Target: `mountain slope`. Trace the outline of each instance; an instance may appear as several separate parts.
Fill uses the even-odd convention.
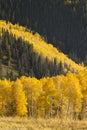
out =
[[[83,66],[79,65],[74,62],[61,52],[60,52],[54,47],[52,46],[54,45],[48,44],[46,43],[41,36],[37,33],[33,34],[31,31],[24,27],[20,26],[16,24],[14,25],[8,22],[7,24],[5,21],[1,20],[0,23],[0,36],[2,36],[2,29],[9,32],[9,33],[13,34],[13,37],[14,35],[16,39],[22,38],[23,41],[29,43],[31,45],[33,45],[33,51],[45,59],[47,57],[49,61],[53,62],[55,58],[58,65],[61,62],[64,69],[64,72],[66,72],[69,70],[70,71],[75,72],[83,70],[84,68]],[[68,70],[67,69],[68,67]]]
[[[37,0],[39,1],[31,0],[0,0],[0,19],[5,19],[6,21],[10,21],[13,23],[20,23],[20,24],[28,27],[35,31],[40,33],[41,35],[46,36],[49,42],[51,42],[62,51],[66,54],[67,54],[78,63],[81,63],[82,61],[86,62],[85,64],[87,64],[87,42],[87,0],[43,0]]]

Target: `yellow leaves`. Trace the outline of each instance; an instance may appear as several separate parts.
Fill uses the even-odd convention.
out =
[[[55,86],[52,78],[47,78],[47,80],[43,86],[43,91],[45,91],[46,95],[48,95],[55,96],[57,91],[55,90],[57,90]],[[43,81],[42,80],[42,82],[43,82]]]
[[[70,73],[70,74],[67,75],[67,84],[66,82],[67,88],[67,92],[70,96],[71,98],[71,94],[75,100],[76,98],[77,97],[81,97],[81,95],[80,91],[81,93],[79,81],[78,80],[74,75]]]
[[[83,102],[86,106],[87,102],[87,72],[86,70],[77,74],[68,73],[66,76],[62,75],[49,78],[43,78],[39,80],[33,77],[33,78],[22,76],[21,78],[11,82],[11,81],[4,79],[5,80],[0,80],[0,112],[7,114],[9,110],[9,115],[16,115],[23,116],[27,114],[28,114],[28,116],[36,117],[37,116],[43,117],[55,115],[58,113],[64,115],[66,114],[68,116],[71,112],[72,114],[76,113],[77,115],[80,113],[81,113],[83,106],[82,108]],[[84,100],[85,102],[82,101]],[[4,110],[3,108],[4,105]]]
[[[11,82],[9,80],[3,79],[5,80],[0,80],[0,105],[1,103],[0,107],[0,111],[2,112],[0,112],[2,115],[7,114],[9,108],[10,111],[10,107],[8,107],[11,102],[12,98],[11,95],[12,91],[11,86]]]
[[[21,76],[21,81],[23,85],[27,95],[32,93],[33,99],[36,100],[37,99],[39,95],[42,90],[42,87],[39,81],[35,78],[29,78],[31,77],[28,78],[23,76],[22,78]]]
[[[83,96],[83,98],[86,102],[87,100],[87,70],[83,70],[85,71],[79,73],[77,76],[78,79],[81,85],[81,89]]]
[[[66,83],[67,87],[66,88],[66,95],[68,99],[68,103],[69,101],[71,105],[72,103],[72,109],[73,107],[75,112],[80,112],[81,110],[82,104],[82,100],[83,96],[81,90],[81,86],[78,79],[77,78],[75,74],[69,73],[68,75],[67,73],[66,79],[67,77],[67,82]]]
[[[16,114],[20,116],[23,116],[27,114],[27,100],[25,96],[25,93],[23,89],[23,86],[20,80],[16,79],[18,80],[13,84],[13,98],[15,105],[16,109],[15,110]]]
[[[0,80],[0,92],[3,98],[7,98],[8,96],[11,92],[11,82],[10,81],[5,79],[6,80]]]

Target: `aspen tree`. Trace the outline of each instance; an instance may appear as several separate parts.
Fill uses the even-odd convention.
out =
[[[67,106],[66,115],[66,119],[71,112],[73,117],[73,118],[77,118],[76,117],[79,113],[81,111],[82,99],[83,96],[81,92],[81,87],[79,81],[76,76],[75,74],[69,73],[67,75],[66,89],[66,93],[65,93],[68,99]]]
[[[27,101],[24,90],[23,91],[23,86],[20,80],[18,79],[14,82],[13,86],[12,90],[13,88],[14,105],[15,113],[15,114],[19,116],[25,116],[27,113]]]

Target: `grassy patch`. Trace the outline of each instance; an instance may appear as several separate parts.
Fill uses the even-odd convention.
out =
[[[18,74],[17,70],[13,69],[16,67],[11,66],[13,65],[9,66],[2,64],[2,75],[3,79],[5,76],[6,78],[7,72],[10,73],[12,72],[15,77],[19,75]]]
[[[41,119],[26,118],[12,117],[14,118],[10,117],[1,117],[0,120],[0,130],[87,130],[87,121],[68,121],[70,120],[66,121],[62,120],[62,121],[58,119],[43,119],[39,118]]]

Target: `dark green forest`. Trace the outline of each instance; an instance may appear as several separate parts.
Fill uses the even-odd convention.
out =
[[[17,39],[16,40],[16,36],[9,32],[2,29],[2,37],[0,39],[0,78],[4,78],[6,77],[8,79],[14,80],[18,77],[21,77],[23,75],[33,77],[35,77],[39,79],[43,77],[48,77],[54,76],[60,74],[67,74],[64,71],[65,67],[66,68],[68,72],[70,68],[66,64],[66,62],[63,66],[61,61],[58,65],[56,57],[55,59],[54,57],[54,61],[52,62],[48,60],[48,57],[45,58],[45,59],[41,56],[37,54],[37,53],[33,51],[33,45],[32,45],[28,43],[23,41],[21,37]],[[4,76],[2,73],[2,65],[7,66],[6,74]],[[17,71],[17,75],[14,74],[15,69]],[[10,68],[10,71],[7,69]]]
[[[84,62],[85,65],[87,65],[87,0],[0,0],[0,19],[5,19],[6,21],[10,21],[13,23],[18,23],[27,27],[36,32],[39,32],[44,38],[46,40],[49,42],[50,42],[55,45],[55,46],[66,54],[68,54],[70,58],[71,58],[78,63]]]

